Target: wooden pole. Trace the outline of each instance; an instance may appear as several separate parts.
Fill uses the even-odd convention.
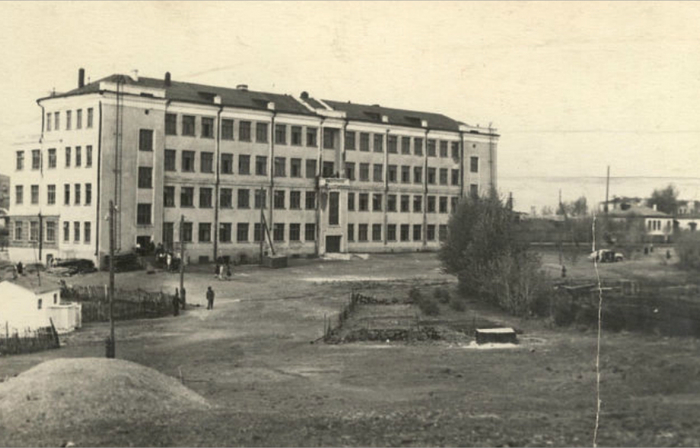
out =
[[[183,309],[184,309],[186,296],[184,290],[184,267],[185,259],[184,257],[185,253],[184,232],[184,215],[181,215],[179,235],[181,248],[180,249],[180,293],[182,300]]]
[[[604,212],[607,216],[608,210],[609,190],[610,170],[610,166],[607,166],[606,188],[606,193],[604,209]]]
[[[113,313],[114,305],[114,293],[115,283],[114,260],[115,233],[114,218],[114,202],[110,199],[109,208],[109,278],[109,311],[110,333],[110,339],[107,354],[107,358],[114,358],[116,353],[116,348]]]
[[[260,211],[260,229],[259,233],[260,245],[260,264],[263,265],[264,245],[264,231],[263,227],[264,223],[264,209],[262,199],[263,201],[264,188],[259,189]]]

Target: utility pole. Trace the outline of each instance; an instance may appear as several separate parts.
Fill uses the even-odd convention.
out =
[[[43,262],[42,261],[43,238],[43,224],[42,215],[40,211],[38,215],[39,223],[39,233],[38,238],[39,254],[38,259],[39,257],[39,263]]]
[[[609,189],[610,171],[610,167],[608,164],[607,168],[606,187],[606,192],[604,210],[604,212],[607,216],[608,211]]]
[[[113,311],[115,278],[114,263],[115,230],[114,221],[114,202],[110,199],[109,208],[109,290],[109,312],[110,332],[110,336],[107,347],[107,358],[114,358],[116,351],[114,323]]]
[[[184,235],[184,215],[181,215],[179,235],[181,248],[180,249],[180,293],[182,301],[182,307],[184,310],[185,306],[186,294],[184,288],[184,264],[185,260],[184,256],[185,252]]]
[[[264,188],[259,189],[260,211],[260,229],[259,233],[260,245],[260,264],[263,265],[264,247],[264,231],[263,227],[264,223],[264,209],[263,200]]]

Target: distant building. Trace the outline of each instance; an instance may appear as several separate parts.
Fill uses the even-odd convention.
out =
[[[673,216],[667,214],[656,210],[656,205],[652,208],[622,201],[616,204],[616,207],[607,213],[607,217],[614,221],[624,223],[628,225],[628,229],[640,229],[648,241],[663,243],[670,242],[674,229],[674,221]]]

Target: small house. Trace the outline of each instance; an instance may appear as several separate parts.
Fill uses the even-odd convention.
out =
[[[66,333],[81,327],[81,306],[77,304],[69,304],[61,303],[61,290],[60,285],[47,279],[20,277],[19,279],[0,282],[0,332],[3,336],[35,330],[53,325],[58,333]]]

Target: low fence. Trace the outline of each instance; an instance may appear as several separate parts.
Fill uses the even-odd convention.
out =
[[[115,289],[115,299],[113,303],[113,315],[115,320],[123,320],[164,317],[173,314],[174,308],[173,301],[174,295],[161,292],[150,292],[139,289],[131,290]],[[89,286],[77,286],[62,288],[62,299],[79,302],[82,307],[82,322],[103,322],[109,320],[110,308],[107,289],[103,287]]]
[[[27,330],[21,335],[17,332],[11,334],[5,330],[0,338],[0,355],[10,355],[31,353],[60,347],[57,331],[52,327],[45,327],[34,330]]]

